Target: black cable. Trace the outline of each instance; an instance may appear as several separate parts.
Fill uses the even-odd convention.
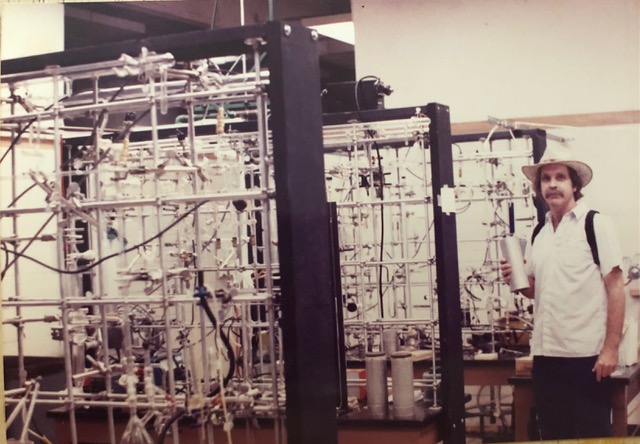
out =
[[[121,252],[117,252],[107,256],[85,267],[75,270],[61,270],[44,263],[39,260],[25,254],[10,250],[0,246],[0,250],[11,253],[15,255],[32,261],[50,270],[63,274],[82,274],[92,269],[98,265],[112,258],[135,250],[153,241],[161,236],[207,202],[206,200],[198,204],[188,211],[162,230],[152,237]]]
[[[23,127],[18,130],[17,134],[12,141],[10,145],[3,155],[0,159],[0,165],[8,154],[14,150],[15,146],[21,138],[24,133],[32,124],[38,120],[38,116],[33,118]],[[46,111],[52,108],[54,104],[51,104],[43,110]]]
[[[380,310],[381,318],[384,317],[384,311],[382,283],[382,263],[384,256],[384,205],[380,204],[380,256],[379,258],[380,264],[378,268],[378,288],[380,304]],[[373,141],[373,145],[376,152],[377,157],[378,171],[380,183],[379,188],[380,192],[379,197],[382,202],[384,199],[384,176],[381,161],[381,157],[379,147],[376,141]],[[360,116],[360,121],[363,121],[358,95],[361,89],[362,81],[371,78],[375,79],[379,81],[379,77],[369,75],[361,78],[356,82],[355,89],[355,98],[358,115]],[[373,130],[367,130],[366,133],[370,138],[374,138]]]
[[[136,125],[149,111],[148,109],[132,122],[126,124],[122,132],[115,136],[114,142],[119,142],[130,133],[132,127]],[[93,127],[92,132],[85,140],[84,145],[90,144],[96,136],[99,124],[101,120],[106,112],[106,108],[103,108],[97,118]],[[99,156],[96,161],[89,170],[90,171],[96,170],[103,160],[109,155],[111,148],[107,149],[101,154],[97,151],[99,147],[95,145],[96,153]],[[111,103],[132,81],[133,77],[129,77],[109,99],[107,103]],[[68,167],[76,158],[69,158],[61,167],[61,169]],[[83,174],[77,183],[81,185],[87,180],[88,174]]]
[[[21,198],[28,192],[32,189],[36,187],[39,184],[35,183],[34,183],[21,192],[11,203],[7,205],[7,208],[10,208],[17,203],[17,201]]]
[[[99,122],[100,122],[107,110],[104,107],[100,112],[93,127],[91,135],[88,136],[85,144],[90,143],[94,139],[97,132]],[[133,76],[129,76],[126,80],[115,93],[111,96],[107,102],[109,103],[113,102],[118,95],[129,85],[134,78]]]
[[[144,117],[150,112],[150,109],[148,109],[138,116],[136,118],[134,121],[126,125],[124,130],[115,137],[113,141],[117,143],[118,142],[122,141],[130,132],[133,127]]]
[[[378,76],[372,75],[362,76],[356,83],[355,88],[355,99],[357,111],[360,116],[362,122],[361,110],[362,111],[359,101],[359,96],[358,98],[359,93],[362,89],[361,85],[364,80],[373,79],[379,82],[380,82],[380,78]],[[363,97],[364,99],[364,94]]]
[[[19,254],[24,254],[25,252],[33,243],[40,234],[56,215],[53,212],[50,216],[31,238],[27,244],[22,250]],[[4,280],[4,277],[13,264],[19,259],[17,254],[12,261],[6,263],[4,268],[0,274],[0,281]]]
[[[216,237],[218,232],[218,228],[216,228],[211,236],[207,241],[202,244],[202,251],[206,250],[210,252],[209,247]],[[219,226],[221,226],[227,214],[227,210],[228,210],[231,203],[232,202],[227,202],[227,204],[225,208],[225,212],[223,212],[222,217],[220,221]],[[194,251],[195,253],[195,248]]]
[[[38,118],[34,118],[23,128],[18,133],[12,142],[8,150],[4,154],[0,160],[0,164],[20,139],[24,133]],[[106,111],[106,109],[102,109],[93,127],[92,132],[87,138],[85,144],[89,143],[95,136],[97,132],[98,124]],[[112,102],[124,89],[128,85],[129,85],[133,77],[129,77],[125,83],[109,98],[108,102]],[[16,197],[7,207],[8,208],[12,207],[13,205],[29,191],[34,188],[37,184],[33,184]],[[108,149],[98,160],[95,164],[92,169],[95,169],[105,158],[109,151]],[[70,158],[61,165],[61,169],[63,169],[70,165],[76,158]],[[139,119],[129,126],[128,131],[139,120]],[[86,180],[86,175],[79,180],[84,181]],[[45,111],[51,108],[53,104],[44,109]],[[66,98],[62,98],[59,102],[66,100]]]
[[[233,376],[235,372],[235,355],[231,344],[227,335],[226,335],[221,326],[220,331],[220,337],[228,353],[229,367],[227,374],[223,380],[223,385],[226,386]],[[204,309],[205,313],[212,324],[214,329],[217,329],[217,321],[206,299],[207,295],[208,294],[199,292],[195,295],[200,299],[200,306]]]
[[[482,283],[481,281],[479,282],[478,276],[472,274],[466,278],[464,282],[463,287],[465,291],[472,300],[479,301],[481,300],[481,298],[477,296],[469,289],[468,284],[469,284],[473,281],[477,281],[483,290]]]
[[[156,444],[164,444],[165,439],[169,429],[172,425],[186,414],[185,410],[181,410],[174,413],[164,424],[160,431],[157,439]]]
[[[380,262],[378,274],[378,284],[381,315],[382,319],[384,316],[383,294],[382,285],[382,266],[384,247],[384,205],[380,204],[380,219],[381,217],[380,226],[380,255],[379,260]],[[380,201],[384,201],[384,177],[381,162],[381,158],[378,144],[374,141],[373,145],[376,151],[380,181]]]
[[[4,253],[5,259],[4,263],[6,264],[9,263],[10,259],[9,257],[9,253],[7,249],[4,249]],[[6,241],[0,241],[0,246],[4,246],[5,242]]]

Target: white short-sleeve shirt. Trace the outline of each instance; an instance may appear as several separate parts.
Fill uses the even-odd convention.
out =
[[[578,203],[573,210],[564,215],[554,233],[550,213],[547,213],[545,224],[536,237],[532,247],[530,239],[525,253],[527,274],[535,278],[534,327],[531,343],[531,355],[578,357],[599,355],[602,347],[606,331],[607,307],[607,295],[603,277],[616,267],[620,267],[622,263],[619,242],[612,220],[605,215],[595,214],[594,227],[600,262],[600,267],[594,263],[591,250],[586,238],[585,221],[588,210],[584,203]]]

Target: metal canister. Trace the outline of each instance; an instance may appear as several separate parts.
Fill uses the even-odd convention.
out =
[[[388,398],[387,375],[387,360],[385,352],[374,352],[365,354],[366,376],[367,400],[367,404],[370,415],[376,417],[386,417],[388,410]]]
[[[414,409],[413,374],[413,362],[411,353],[407,352],[397,352],[391,355],[392,381],[393,403],[393,417],[403,419],[414,417]]]

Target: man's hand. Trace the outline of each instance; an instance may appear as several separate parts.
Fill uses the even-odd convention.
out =
[[[500,268],[504,282],[508,285],[510,285],[510,281],[512,272],[512,268],[511,265],[503,259],[501,260],[500,261]]]
[[[598,357],[595,365],[592,371],[596,373],[596,379],[598,382],[603,378],[609,376],[616,370],[618,363],[618,349],[604,346]]]
[[[607,293],[607,316],[606,333],[603,347],[599,355],[593,370],[596,374],[597,381],[604,377],[609,376],[617,368],[618,360],[618,349],[621,341],[625,307],[625,297],[622,273],[621,268],[617,266],[604,276],[604,280]]]
[[[503,280],[508,285],[510,285],[511,276],[512,272],[512,266],[505,260],[503,258],[500,262],[500,268]],[[529,282],[529,288],[521,290],[520,293],[525,296],[529,298],[533,298],[535,293],[534,290],[534,286],[535,282],[533,278],[529,276],[528,278]],[[526,260],[523,262],[526,263]]]

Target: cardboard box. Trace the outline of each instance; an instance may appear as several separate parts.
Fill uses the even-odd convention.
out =
[[[520,376],[531,376],[532,369],[533,357],[531,356],[520,357],[515,359],[515,375]]]
[[[352,386],[348,387],[348,396],[357,398],[359,400],[364,400],[366,397],[366,369],[347,369],[347,385],[349,385],[349,380],[359,380],[362,385],[356,386]]]

